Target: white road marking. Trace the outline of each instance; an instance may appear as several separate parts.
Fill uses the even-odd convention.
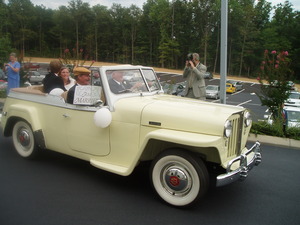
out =
[[[236,106],[241,106],[248,103],[252,101],[253,100],[249,100],[247,101],[239,104]]]

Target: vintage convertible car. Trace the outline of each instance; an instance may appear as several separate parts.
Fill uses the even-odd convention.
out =
[[[127,66],[106,66],[93,68],[92,75],[97,74],[99,78],[95,85],[82,86],[76,91],[74,100],[75,104],[69,104],[64,101],[64,95],[60,96],[43,93],[43,86],[34,86],[12,89],[7,98],[2,112],[1,125],[4,136],[12,136],[14,146],[19,155],[25,158],[32,158],[46,149],[55,151],[85,160],[95,167],[117,174],[125,176],[130,175],[140,162],[151,162],[150,171],[151,181],[156,192],[165,202],[174,206],[182,207],[191,205],[204,195],[211,183],[217,186],[222,186],[246,178],[250,170],[261,162],[260,143],[256,141],[251,148],[247,148],[246,144],[251,125],[250,113],[245,108],[206,102],[164,94],[160,84],[153,69],[148,67],[125,65]],[[123,83],[127,85],[127,89],[117,93],[113,92],[110,84],[115,72],[123,73]],[[210,176],[215,177],[215,182],[211,182]]]

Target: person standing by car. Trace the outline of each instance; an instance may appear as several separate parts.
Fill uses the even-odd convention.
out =
[[[9,57],[10,62],[5,64],[4,65],[4,70],[7,71],[8,86],[7,87],[7,94],[8,94],[10,89],[12,88],[16,88],[20,86],[20,77],[19,73],[20,69],[20,64],[17,60],[16,53],[11,53]]]
[[[184,96],[186,97],[193,98],[201,100],[206,100],[205,77],[205,73],[207,69],[206,66],[200,63],[200,58],[198,53],[197,53],[188,54],[188,56],[186,61],[186,65],[184,69],[183,76],[183,78],[186,78],[187,82],[187,84],[184,92]]]
[[[67,103],[73,104],[75,92],[76,87],[79,86],[88,85],[90,84],[91,76],[90,78],[91,71],[86,68],[82,67],[76,67],[73,71],[76,82],[76,83],[74,86],[70,88],[67,94]]]
[[[44,90],[44,92],[49,93],[54,89],[57,88],[61,89],[66,92],[66,88],[64,87],[64,83],[62,79],[58,74],[62,66],[62,63],[58,60],[52,60],[50,63],[50,71],[43,80]]]
[[[68,90],[75,85],[76,81],[71,77],[70,76],[70,72],[68,68],[66,67],[62,67],[59,72],[58,74],[62,79],[64,83],[64,88],[65,86],[66,90]]]

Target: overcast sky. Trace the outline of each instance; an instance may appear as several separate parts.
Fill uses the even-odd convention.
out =
[[[146,0],[83,0],[83,2],[87,2],[92,6],[99,4],[102,5],[106,6],[109,8],[111,7],[113,3],[121,4],[121,5],[125,7],[129,7],[132,4],[134,4],[141,8],[142,8],[144,2],[148,1]],[[68,2],[71,0],[31,0],[32,3],[36,5],[43,5],[47,8],[57,9],[59,6],[63,5],[68,6]],[[289,2],[291,2],[295,9],[300,11],[300,0],[289,0]],[[273,5],[276,5],[280,3],[284,3],[285,0],[268,0],[270,3],[271,1]]]

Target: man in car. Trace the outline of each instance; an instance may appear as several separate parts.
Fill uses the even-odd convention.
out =
[[[75,90],[77,86],[90,85],[91,76],[90,78],[91,71],[86,68],[82,67],[76,67],[73,71],[74,77],[76,81],[76,84],[72,87],[69,90],[67,94],[67,103],[73,104],[74,98]]]
[[[115,94],[119,94],[133,91],[133,90],[141,87],[142,85],[142,83],[141,82],[137,82],[136,84],[132,86],[129,82],[125,81],[124,80],[124,72],[122,71],[114,71],[112,74],[112,78],[108,81],[111,91]]]

